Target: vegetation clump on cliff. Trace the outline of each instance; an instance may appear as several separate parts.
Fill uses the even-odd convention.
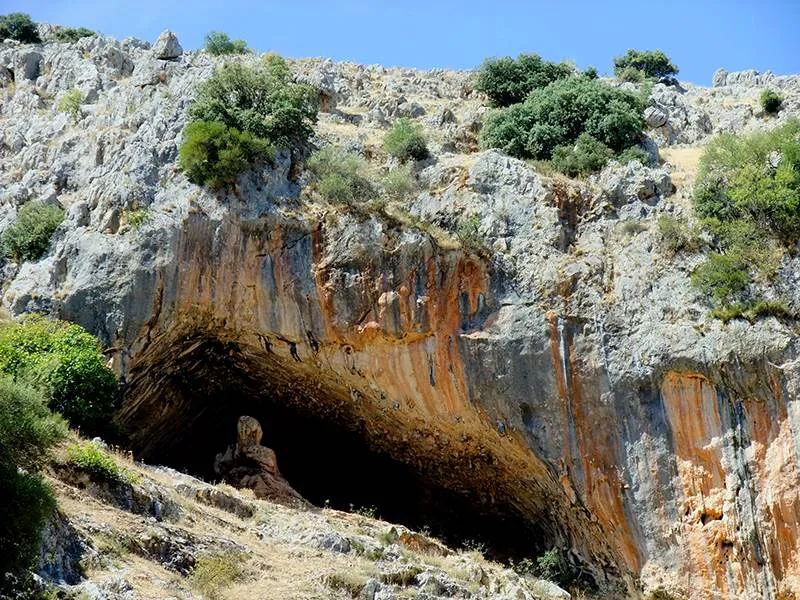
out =
[[[509,57],[485,60],[477,72],[475,83],[475,89],[484,93],[488,96],[494,107],[505,107],[523,102],[533,90],[543,88],[560,79],[566,78],[574,73],[574,67],[570,64],[565,62],[557,63],[546,61],[536,54],[522,54],[516,59]]]
[[[793,250],[800,239],[800,121],[794,120],[771,131],[754,133],[742,136],[722,134],[710,142],[701,159],[694,195],[695,210],[713,240],[714,250],[693,275],[693,284],[708,296],[719,315],[734,316],[753,314],[755,307],[760,306],[759,314],[777,314],[789,311],[778,310],[774,302],[768,306],[753,291],[753,284],[768,282],[776,276],[781,258],[788,251]]]
[[[271,159],[276,149],[295,149],[305,144],[312,133],[318,110],[318,93],[313,87],[293,82],[291,73],[285,60],[278,55],[268,54],[254,68],[237,62],[222,65],[209,79],[198,86],[198,94],[189,111],[190,121],[184,132],[184,140],[180,150],[179,164],[193,183],[218,187],[235,182],[236,178],[260,159]]]
[[[205,35],[205,49],[208,53],[216,56],[223,55],[227,55],[244,54],[248,52],[247,43],[243,40],[239,39],[235,40],[231,40],[227,33],[219,31],[211,31]]]
[[[18,41],[22,43],[39,43],[42,41],[39,35],[36,25],[28,14],[17,12],[0,16],[0,41],[6,39],[10,39]]]
[[[97,432],[107,430],[108,421],[117,401],[117,388],[116,375],[105,365],[106,361],[95,338],[78,325],[33,315],[0,327],[0,372],[29,385],[42,394],[51,409],[61,413],[74,426]]]
[[[679,71],[678,67],[672,63],[668,56],[662,50],[644,51],[629,49],[625,55],[619,56],[614,59],[614,72],[622,81],[631,81],[637,78],[635,74],[639,73],[638,80],[643,80],[647,78],[657,79],[676,75]]]
[[[630,92],[614,88],[584,75],[576,75],[554,82],[530,93],[525,102],[495,111],[488,116],[481,134],[482,147],[499,149],[517,158],[547,160],[554,158],[554,166],[572,175],[602,168],[611,157],[632,147],[639,141],[644,124],[642,100]]]
[[[21,207],[13,224],[7,228],[3,235],[0,246],[4,255],[19,263],[25,260],[35,260],[41,257],[48,249],[51,237],[63,220],[64,212],[60,207],[32,200]]]
[[[35,565],[40,532],[46,520],[52,513],[56,505],[51,489],[38,474],[46,461],[50,448],[66,435],[66,427],[62,418],[50,413],[42,393],[5,375],[0,377],[0,515],[0,548],[0,598],[9,593],[18,593],[25,586],[26,571]]]

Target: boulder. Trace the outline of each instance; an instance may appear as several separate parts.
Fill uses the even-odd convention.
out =
[[[174,60],[178,58],[184,53],[176,35],[171,31],[167,30],[162,32],[152,49],[152,55],[156,58],[162,60]]]

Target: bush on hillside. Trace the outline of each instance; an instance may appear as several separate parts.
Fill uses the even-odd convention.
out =
[[[643,83],[646,79],[644,72],[640,70],[633,67],[627,67],[617,74],[619,81],[625,82],[639,84]]]
[[[0,41],[6,39],[10,39],[18,41],[22,43],[39,43],[42,41],[39,35],[36,25],[28,14],[17,12],[0,16]]]
[[[247,43],[243,40],[239,39],[235,40],[231,40],[227,33],[219,31],[211,31],[205,35],[205,48],[208,53],[217,56],[222,55],[243,54],[248,52]]]
[[[87,441],[68,445],[66,449],[66,464],[87,474],[98,481],[114,484],[135,482],[137,475],[118,465],[114,457],[93,442]]]
[[[683,251],[690,252],[696,252],[700,250],[702,246],[702,242],[699,229],[695,226],[690,226],[687,221],[670,215],[664,214],[658,220],[661,246],[670,254],[676,254]]]
[[[390,131],[385,135],[383,144],[386,152],[390,155],[403,161],[412,160],[421,160],[427,157],[429,153],[426,139],[419,126],[408,118],[400,118],[394,124]]]
[[[399,201],[405,200],[414,195],[419,190],[419,185],[414,176],[412,166],[408,164],[393,169],[385,176],[382,183],[385,193],[389,198]]]
[[[258,160],[272,158],[272,149],[288,148],[293,150],[306,144],[317,118],[318,92],[311,86],[293,83],[291,73],[285,60],[275,54],[268,54],[254,67],[233,63],[223,65],[209,79],[198,86],[197,96],[189,111],[190,121],[184,133],[180,164],[188,173],[192,182],[217,186],[232,182]]]
[[[63,220],[64,211],[59,207],[35,201],[31,201],[22,206],[13,224],[6,229],[0,243],[4,255],[19,263],[25,260],[35,260],[41,257],[48,249],[52,235]]]
[[[258,159],[273,159],[274,151],[265,140],[227,126],[223,123],[198,120],[189,124],[184,131],[184,139],[179,152],[179,167],[186,172],[189,180],[199,185],[209,185],[214,188],[219,188],[225,185],[234,183],[240,174],[245,171]]]
[[[557,80],[566,78],[573,74],[574,70],[573,66],[565,62],[557,63],[545,61],[540,56],[533,54],[522,54],[516,59],[509,57],[495,59],[487,59],[478,70],[475,82],[475,88],[488,96],[494,106],[504,107],[523,102],[531,91],[542,88]]]
[[[585,132],[571,145],[558,146],[553,152],[551,163],[556,170],[570,177],[583,176],[602,169],[613,156],[613,152],[604,144]]]
[[[626,165],[631,162],[635,161],[645,166],[650,165],[650,159],[646,151],[642,148],[638,146],[631,146],[620,153],[615,159],[622,164]]]
[[[366,176],[366,163],[362,157],[333,146],[328,146],[313,153],[308,160],[307,166],[314,179],[313,185],[315,190],[324,198],[331,202],[349,204],[371,200],[375,196],[375,192],[369,180]]]
[[[58,104],[57,109],[59,111],[70,115],[75,123],[78,121],[81,115],[80,111],[80,107],[83,100],[83,96],[79,90],[74,88],[64,93]]]
[[[0,522],[0,575],[7,573],[17,574],[33,567],[37,556],[39,536],[45,521],[55,508],[55,500],[49,487],[36,473],[42,468],[51,447],[66,435],[66,427],[62,419],[52,414],[48,409],[44,398],[40,392],[2,376],[0,380],[0,513],[3,517]],[[0,596],[13,590],[4,588],[6,579],[0,576]]]
[[[770,131],[739,136],[728,134],[719,135],[708,144],[700,161],[694,199],[696,212],[703,218],[714,218],[724,222],[742,219],[751,221],[757,225],[764,237],[774,236],[791,246],[800,239],[800,121],[794,120]]]
[[[645,77],[652,78],[658,78],[676,75],[679,71],[678,67],[672,63],[668,56],[662,50],[648,51],[642,51],[629,49],[625,55],[619,56],[614,59],[614,72],[619,78],[628,69],[634,69],[641,72]]]
[[[508,154],[521,158],[550,159],[556,147],[571,145],[585,132],[615,152],[619,152],[635,144],[640,138],[644,123],[642,103],[638,97],[625,91],[611,87],[598,80],[581,77],[571,77],[553,83],[544,88],[533,91],[524,103],[495,111],[489,115],[481,133],[481,145],[486,148],[499,148]]]
[[[64,43],[72,43],[76,42],[80,39],[87,37],[93,37],[97,35],[96,32],[84,27],[77,28],[67,27],[60,27],[55,31],[54,36],[56,41]]]
[[[0,372],[27,383],[44,394],[51,409],[58,412],[68,419],[73,426],[86,429],[90,432],[106,432],[110,416],[116,405],[118,397],[116,377],[108,367],[97,340],[78,325],[33,315],[0,327]]]
[[[777,92],[768,89],[763,91],[760,97],[760,104],[763,110],[768,114],[775,114],[779,112],[782,105],[783,99]]]

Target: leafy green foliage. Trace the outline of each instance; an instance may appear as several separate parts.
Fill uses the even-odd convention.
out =
[[[544,552],[534,560],[527,558],[512,564],[514,570],[521,575],[532,575],[539,578],[554,582],[560,585],[567,585],[576,581],[576,572],[563,559],[557,550],[554,548]]]
[[[729,305],[736,301],[749,286],[750,280],[748,265],[743,262],[738,254],[732,254],[712,253],[708,258],[692,275],[692,283],[702,292],[711,296],[715,304],[722,305]]]
[[[62,96],[60,100],[57,108],[59,112],[67,113],[72,117],[74,122],[77,122],[80,116],[80,107],[83,100],[83,97],[80,91],[76,89],[71,89]]]
[[[625,165],[633,161],[639,162],[643,165],[646,166],[650,164],[649,156],[645,150],[638,146],[631,146],[620,153],[616,158],[616,160]]]
[[[634,67],[629,66],[624,69],[618,73],[618,77],[620,81],[631,83],[641,84],[645,81],[646,77],[644,72]]]
[[[371,200],[375,196],[375,192],[366,174],[366,163],[360,156],[345,151],[338,147],[328,146],[313,153],[308,161],[307,166],[313,178],[314,189],[324,198],[330,202],[350,204]]]
[[[551,164],[558,171],[572,177],[580,175],[587,175],[602,168],[613,157],[613,153],[607,146],[584,131],[578,138],[572,146],[557,146],[553,152]]]
[[[425,159],[428,155],[427,141],[419,126],[408,118],[401,118],[396,121],[391,129],[384,137],[384,149],[390,155],[403,161]]]
[[[227,33],[219,31],[211,31],[206,34],[205,39],[205,48],[208,53],[217,56],[222,55],[243,54],[248,52],[247,43],[243,40],[239,39],[235,40],[231,40]]]
[[[475,82],[475,89],[487,94],[493,105],[499,107],[504,107],[523,102],[531,91],[542,88],[557,80],[567,78],[575,72],[573,66],[565,62],[557,63],[545,61],[540,56],[533,54],[521,54],[516,60],[510,57],[486,60],[478,70]]]
[[[255,68],[238,63],[225,64],[215,72],[213,76],[198,86],[197,98],[190,107],[190,121],[184,132],[184,140],[180,153],[180,165],[188,174],[190,180],[201,185],[208,184],[217,187],[234,182],[237,177],[260,159],[272,159],[274,148],[294,148],[304,145],[312,133],[317,114],[318,94],[313,87],[294,83],[287,62],[277,55],[269,54]]]
[[[51,408],[65,416],[73,426],[78,426],[94,431],[102,431],[108,424],[108,419],[117,402],[117,384],[115,375],[105,364],[105,359],[95,338],[78,325],[32,315],[0,328],[0,371],[20,381],[26,381],[44,394]]]
[[[246,170],[259,158],[271,159],[274,155],[274,151],[264,139],[256,137],[248,132],[242,132],[223,123],[198,120],[189,124],[184,131],[184,139],[179,152],[179,167],[186,172],[190,181],[199,185],[209,185],[215,188],[234,183],[239,175]]]
[[[592,66],[588,66],[583,72],[583,74],[586,78],[591,79],[596,79],[598,76],[598,72],[596,68]]]
[[[389,198],[399,201],[405,200],[414,195],[419,190],[419,185],[414,176],[412,166],[408,164],[402,165],[390,171],[383,179],[383,187],[386,194]]]
[[[481,223],[479,214],[474,214],[469,217],[461,219],[456,230],[456,235],[463,249],[469,252],[480,254],[484,254],[487,252],[486,241],[480,230]]]
[[[3,254],[19,263],[25,260],[35,260],[41,257],[48,249],[51,236],[63,220],[64,213],[61,208],[40,202],[34,201],[25,204],[20,210],[14,223],[6,229],[3,235],[1,244]]]
[[[617,76],[621,78],[622,73],[627,69],[634,69],[640,71],[645,77],[654,78],[676,75],[679,71],[678,67],[673,64],[665,53],[661,50],[649,51],[642,51],[629,49],[625,55],[614,58],[614,71]]]
[[[60,27],[54,33],[56,41],[64,43],[72,43],[76,42],[80,39],[87,37],[93,37],[97,35],[96,32],[84,27],[77,28],[67,27]]]
[[[36,25],[28,14],[17,12],[0,16],[0,40],[7,39],[11,39],[16,40],[22,43],[39,43],[42,41],[38,33]]]
[[[255,68],[239,63],[228,63],[218,69],[212,77],[199,85],[197,97],[190,109],[190,119],[222,123],[226,126],[265,140],[274,147],[290,147],[304,144],[312,133],[318,110],[318,92],[311,86],[293,83],[291,73],[285,59],[270,53]]]
[[[66,427],[64,421],[50,412],[41,393],[6,376],[0,376],[0,513],[3,517],[0,521],[0,574],[8,572],[17,573],[32,566],[36,556],[40,531],[45,521],[55,508],[55,501],[49,487],[36,473],[43,465],[51,447],[66,435]],[[6,592],[3,581],[0,577],[0,595]]]
[[[701,158],[695,190],[695,209],[701,217],[730,221],[738,219],[750,220],[760,228],[764,236],[775,236],[791,245],[800,240],[800,121],[792,120],[783,126],[767,132],[760,132],[742,136],[723,134],[710,142]]]
[[[523,104],[519,104],[493,112],[488,117],[481,134],[482,147],[500,149],[509,154],[520,158],[549,159],[556,147],[573,144],[581,134],[586,133],[615,152],[621,151],[635,144],[640,137],[644,122],[642,114],[643,106],[638,97],[623,90],[613,88],[597,80],[584,77],[569,77],[555,82],[542,89],[534,90]]]
[[[768,114],[774,114],[778,113],[782,105],[783,99],[777,92],[769,89],[763,91],[760,97],[760,104],[763,110]]]
[[[136,476],[118,465],[114,458],[95,443],[86,441],[69,445],[66,450],[67,464],[72,467],[88,474],[96,480],[111,483],[129,483],[136,480]]]

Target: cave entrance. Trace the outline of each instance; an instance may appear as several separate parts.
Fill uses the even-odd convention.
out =
[[[348,403],[340,398],[325,398],[326,390],[317,383],[297,385],[299,377],[286,363],[271,356],[260,356],[257,362],[237,343],[212,338],[195,341],[186,338],[179,344],[191,350],[165,349],[134,370],[121,421],[130,434],[135,452],[144,460],[182,470],[211,482],[219,479],[213,468],[216,455],[236,442],[238,418],[245,414],[258,420],[264,432],[261,444],[275,451],[279,469],[286,480],[311,503],[347,511],[358,509],[374,510],[378,517],[417,530],[427,530],[456,548],[480,544],[490,557],[501,560],[537,557],[557,544],[551,524],[524,516],[511,500],[498,496],[493,482],[467,464],[437,466],[433,455],[426,467],[425,455],[414,465],[396,459],[369,443],[368,419],[336,410],[322,411],[319,406],[334,407]],[[447,471],[447,485],[436,475]]]

